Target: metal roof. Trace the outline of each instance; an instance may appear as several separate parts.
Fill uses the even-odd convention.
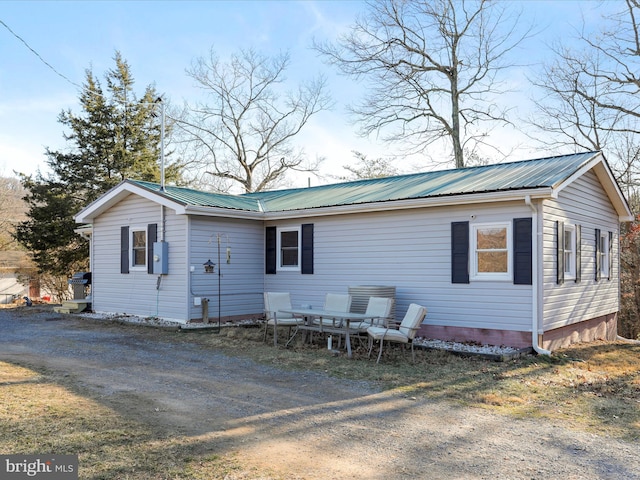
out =
[[[364,180],[313,187],[270,191],[236,195],[204,192],[187,188],[167,186],[162,193],[158,184],[139,181],[130,182],[184,205],[225,208],[256,212],[278,212],[336,206],[459,195],[556,187],[596,157],[600,152],[586,152],[567,155],[506,163]]]
[[[161,189],[159,184],[150,182],[134,180],[127,181],[165,197],[182,205],[189,206],[215,207],[251,211],[260,211],[260,207],[257,200],[243,195],[233,195],[218,193],[206,192],[183,187],[165,186],[164,193]]]

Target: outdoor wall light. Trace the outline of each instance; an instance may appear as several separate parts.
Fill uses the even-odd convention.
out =
[[[205,273],[214,273],[215,271],[215,263],[211,262],[210,258],[208,261],[203,264]]]

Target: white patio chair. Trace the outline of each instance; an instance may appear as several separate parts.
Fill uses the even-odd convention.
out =
[[[412,359],[415,363],[415,355],[413,345],[413,340],[419,328],[427,313],[427,309],[417,304],[411,304],[397,329],[392,326],[385,327],[377,326],[373,326],[366,329],[369,336],[369,356],[370,358],[374,340],[380,341],[380,348],[376,364],[381,358],[384,341],[402,343],[411,345]]]
[[[327,293],[325,297],[325,302],[323,308],[324,311],[346,312],[350,311],[352,299],[351,295],[345,294]],[[342,319],[336,319],[328,317],[315,318],[313,323],[320,326],[322,331],[322,327],[340,328],[342,324]]]
[[[367,304],[365,315],[370,315],[372,318],[359,322],[350,322],[350,329],[359,331],[357,333],[366,333],[367,329],[372,326],[386,326],[391,316],[391,312],[395,301],[391,298],[379,297],[370,297]]]
[[[305,322],[302,318],[292,315],[294,314],[282,312],[282,310],[289,310],[292,308],[289,292],[264,292],[264,299],[266,320],[265,324],[264,341],[266,341],[268,327],[272,326],[274,330],[274,346],[277,346],[277,330],[279,326],[289,326],[289,337],[291,337],[291,327],[297,326]]]

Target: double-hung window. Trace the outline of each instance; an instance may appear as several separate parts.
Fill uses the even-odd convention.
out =
[[[564,279],[576,279],[576,230],[575,225],[564,225]]]
[[[301,229],[298,227],[288,228],[284,227],[277,230],[277,260],[278,270],[300,270],[301,259],[300,236]]]
[[[603,278],[610,278],[610,271],[611,265],[610,252],[612,233],[598,229],[596,231],[596,263],[597,261],[596,270],[596,280]]]
[[[480,224],[472,225],[471,233],[472,263],[472,278],[478,280],[511,280],[511,223],[496,223],[494,224]]]
[[[131,239],[130,243],[131,247],[131,269],[146,268],[147,254],[147,233],[146,228],[131,228]]]
[[[582,228],[580,224],[567,224],[559,220],[555,222],[556,240],[556,264],[557,284],[561,285],[567,280],[573,280],[576,284],[581,281],[582,260],[581,259],[581,235]]]
[[[157,224],[149,224],[145,226],[120,226],[120,273],[127,274],[131,271],[142,271],[146,270],[149,274],[153,273],[153,260],[152,256],[153,250],[152,246],[157,240]]]

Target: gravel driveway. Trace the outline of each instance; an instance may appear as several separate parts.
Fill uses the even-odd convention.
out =
[[[243,464],[270,469],[286,479],[389,479],[393,478],[464,479],[640,479],[640,445],[566,429],[551,422],[514,419],[478,409],[463,408],[439,401],[408,397],[396,392],[383,392],[368,383],[334,379],[316,372],[293,373],[231,357],[143,329],[50,313],[18,315],[10,310],[0,310],[0,360],[50,369],[57,373],[69,375],[85,392],[124,415],[135,418],[165,432],[196,437],[219,437]]]

